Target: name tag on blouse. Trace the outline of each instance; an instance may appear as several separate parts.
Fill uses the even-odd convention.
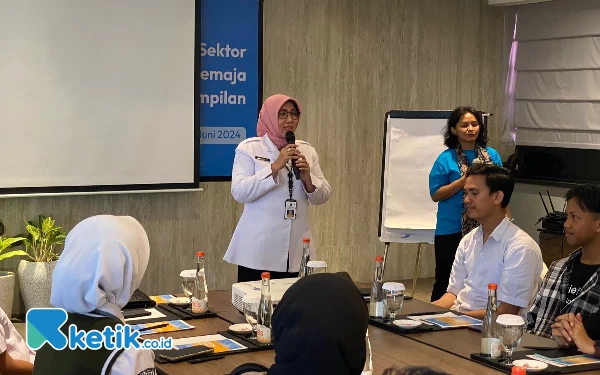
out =
[[[263,157],[259,156],[255,156],[255,159],[263,161],[270,162],[270,159],[268,158]]]

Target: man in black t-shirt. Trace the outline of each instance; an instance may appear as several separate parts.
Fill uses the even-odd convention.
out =
[[[595,354],[597,345],[594,340],[600,340],[600,218],[600,187],[593,185],[583,185],[570,189],[565,196],[567,203],[567,219],[564,226],[565,234],[568,244],[580,247],[568,257],[555,262],[551,265],[528,316],[528,331],[546,337],[553,337],[560,346],[576,345],[584,353]]]
[[[597,271],[600,266],[600,264],[585,264],[581,262],[581,258],[573,264],[573,270],[570,278],[569,285],[567,292],[567,296],[566,303],[568,305],[579,296],[583,292],[583,288],[587,281],[591,279]]]

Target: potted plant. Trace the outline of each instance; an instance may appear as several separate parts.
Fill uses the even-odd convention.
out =
[[[14,272],[4,271],[0,271],[0,308],[10,317],[12,313],[14,294],[14,290],[15,276]],[[0,261],[16,256],[29,256],[26,252],[22,250],[5,251],[16,243],[25,239],[21,237],[9,238],[2,238],[0,235]]]
[[[55,267],[59,254],[57,246],[64,244],[66,237],[61,227],[57,227],[53,218],[40,215],[38,223],[31,221],[26,221],[26,227],[28,234],[24,241],[30,259],[20,261],[18,268],[20,291],[23,298],[26,310],[31,308],[50,307],[50,298],[52,282],[52,273]]]

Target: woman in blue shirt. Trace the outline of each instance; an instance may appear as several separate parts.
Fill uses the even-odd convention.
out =
[[[436,301],[445,294],[457,248],[463,235],[478,226],[477,222],[468,218],[463,203],[463,188],[465,184],[467,168],[474,162],[493,163],[502,166],[501,158],[497,151],[487,145],[487,130],[483,124],[481,113],[470,107],[458,107],[449,116],[444,136],[444,142],[448,149],[441,153],[436,160],[429,175],[429,185],[431,198],[434,202],[438,202],[437,221],[435,235],[435,257],[436,261],[435,282],[432,293],[431,301]]]

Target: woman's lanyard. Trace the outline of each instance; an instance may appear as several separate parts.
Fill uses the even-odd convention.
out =
[[[296,219],[297,200],[292,199],[293,193],[293,173],[291,168],[286,165],[286,169],[288,170],[288,182],[289,198],[285,202],[285,212],[284,219],[288,219],[292,220]]]
[[[291,169],[286,167],[288,170],[288,183],[289,195],[289,199],[292,200],[293,190],[293,174],[291,170]]]

